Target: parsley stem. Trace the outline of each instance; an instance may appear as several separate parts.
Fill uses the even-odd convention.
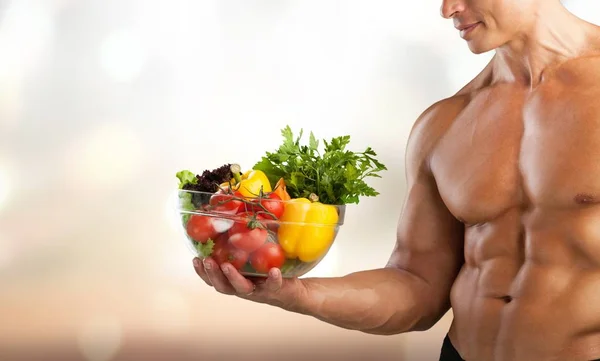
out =
[[[317,190],[317,194],[320,194],[320,173],[318,168],[316,171],[317,175],[316,186]]]

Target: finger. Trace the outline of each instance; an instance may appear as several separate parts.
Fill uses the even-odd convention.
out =
[[[265,288],[270,291],[273,292],[280,290],[283,284],[283,278],[281,272],[278,268],[272,268],[269,272],[268,277],[264,285]]]
[[[213,286],[205,270],[201,260],[198,258],[194,258],[193,262],[194,268],[197,274],[207,285],[212,286]]]
[[[228,280],[235,290],[237,294],[242,295],[248,295],[253,292],[255,287],[253,283],[240,274],[231,264],[227,263],[223,263],[221,266],[222,271]]]
[[[210,258],[205,258],[203,262],[205,270],[209,277],[209,279],[213,286],[218,292],[226,294],[231,294],[235,293],[235,291],[225,276],[216,262]]]

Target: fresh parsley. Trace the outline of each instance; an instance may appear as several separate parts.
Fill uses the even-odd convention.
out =
[[[350,135],[335,137],[328,141],[323,139],[323,154],[319,148],[320,142],[311,131],[308,144],[300,144],[304,130],[300,129],[298,137],[294,138],[291,128],[287,125],[281,132],[284,139],[277,151],[266,153],[253,169],[263,171],[274,185],[280,178],[284,178],[288,193],[293,198],[309,197],[312,193],[317,195],[321,203],[337,205],[359,203],[360,196],[376,196],[380,194],[365,182],[366,177],[382,178],[379,173],[388,168],[376,159],[377,154],[370,146],[363,152],[356,153],[346,149],[350,141]]]

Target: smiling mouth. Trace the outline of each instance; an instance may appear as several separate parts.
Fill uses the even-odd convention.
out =
[[[459,27],[458,30],[460,31],[460,35],[463,39],[482,23],[478,22],[467,26],[465,26]]]

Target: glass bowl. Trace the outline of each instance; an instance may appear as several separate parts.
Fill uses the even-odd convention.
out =
[[[304,198],[284,201],[269,198],[269,194],[253,198],[221,192],[213,193],[179,189],[178,194],[178,202],[177,211],[181,218],[186,244],[193,254],[201,258],[210,256],[219,264],[229,261],[243,276],[266,277],[270,269],[274,267],[280,269],[284,278],[300,277],[312,270],[327,254],[336,237],[345,217],[345,205],[327,205]]]

